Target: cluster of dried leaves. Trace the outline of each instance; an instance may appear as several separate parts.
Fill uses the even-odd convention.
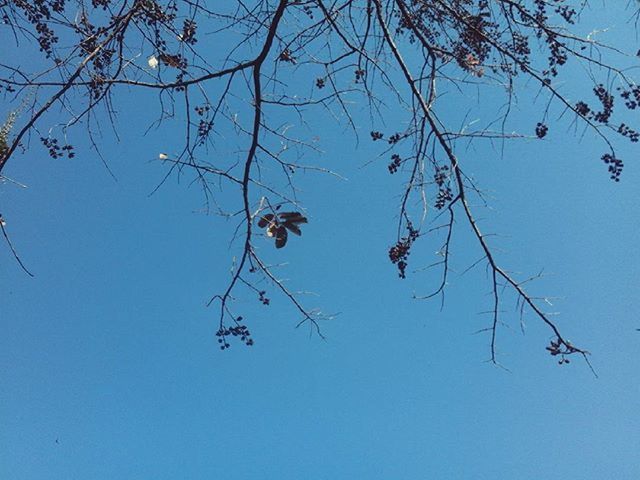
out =
[[[300,212],[282,212],[278,213],[268,213],[260,217],[257,225],[261,228],[266,228],[266,236],[275,238],[275,244],[276,248],[282,248],[286,245],[289,231],[298,236],[302,235],[300,224],[308,223],[307,218],[303,216]]]

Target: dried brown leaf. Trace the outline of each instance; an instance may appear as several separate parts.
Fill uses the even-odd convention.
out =
[[[290,231],[295,234],[299,236],[301,236],[301,231],[299,227],[295,224],[290,222],[286,222],[282,225],[285,227]]]
[[[276,248],[281,248],[285,246],[287,241],[288,236],[287,229],[283,226],[279,226],[276,231],[276,243],[275,241]]]
[[[263,216],[262,216],[259,221],[258,223],[258,227],[263,228],[264,228],[273,220],[274,216],[273,214],[267,214]]]

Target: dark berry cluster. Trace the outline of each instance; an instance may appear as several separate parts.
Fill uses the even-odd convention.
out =
[[[185,87],[183,85],[179,85],[184,81],[184,75],[185,77],[186,70],[182,70],[176,75],[175,82],[179,84],[177,85],[173,88],[175,92],[180,92],[185,91]]]
[[[196,106],[194,109],[196,113],[200,116],[202,116],[206,114],[210,109],[210,106],[207,104],[205,104],[201,106]]]
[[[111,0],[92,0],[92,6],[95,8],[101,8],[104,10],[106,10]]]
[[[366,73],[367,72],[363,69],[360,68],[355,70],[355,79],[356,83],[360,82],[360,81],[364,80],[364,78]]]
[[[89,83],[89,87],[90,93],[94,100],[99,100],[102,96],[104,92],[105,86],[105,81],[103,76],[92,71],[91,77]]]
[[[408,235],[400,239],[389,250],[388,255],[391,262],[397,266],[400,278],[406,278],[406,268],[408,265],[408,257],[410,254],[411,247],[414,242],[419,237],[419,233],[410,223],[407,225]]]
[[[116,53],[114,49],[110,48],[103,48],[94,56],[92,61],[94,68],[99,74],[104,75],[111,63],[114,55]],[[57,64],[61,60],[57,59]]]
[[[577,12],[574,8],[567,5],[561,5],[555,8],[555,12],[562,16],[565,21],[570,24],[574,24],[575,22],[574,18]]]
[[[267,305],[267,307],[270,303],[270,299],[267,297],[266,296],[266,291],[263,290],[258,292],[259,296],[259,300],[263,305]]]
[[[629,138],[630,141],[634,143],[638,142],[640,139],[640,133],[626,125],[627,124],[622,123],[618,128],[618,133],[619,133],[623,136]]]
[[[548,131],[548,127],[546,124],[539,122],[536,126],[535,132],[537,137],[541,139],[545,137],[546,136]]]
[[[161,53],[158,57],[158,59],[168,66],[179,69],[183,71],[187,68],[188,64],[187,60],[180,54],[173,54]]]
[[[1,2],[0,5],[3,7],[9,3],[13,3],[15,7],[21,9],[26,19],[35,28],[37,35],[36,37],[41,51],[46,53],[47,59],[53,54],[53,46],[60,40],[50,26],[51,22],[51,18],[54,12],[60,14],[64,12],[65,0],[34,0],[29,1]],[[12,19],[8,16],[4,16],[5,23],[12,24]]]
[[[568,59],[567,52],[563,44],[557,40],[556,34],[552,34],[547,31],[547,39],[546,39],[549,49],[550,55],[548,59],[549,61],[549,69],[543,72],[544,76],[550,75],[553,77],[557,76],[558,72],[558,66],[564,65]]]
[[[180,39],[184,42],[188,44],[193,45],[198,42],[196,38],[195,38],[197,26],[196,21],[189,19],[186,20],[184,20],[182,33],[181,34]]]
[[[445,207],[448,202],[452,200],[452,194],[451,190],[449,186],[445,186],[440,188],[436,197],[435,208],[439,210]]]
[[[221,350],[229,349],[230,345],[228,341],[227,342],[228,337],[235,337],[239,339],[248,346],[252,346],[254,343],[249,330],[245,325],[237,325],[230,327],[221,327],[216,333]],[[238,317],[234,320],[237,322],[241,322],[244,318]]]
[[[450,171],[448,165],[438,166],[436,164],[434,176],[434,181],[439,188],[438,193],[436,197],[435,208],[439,210],[445,207],[448,202],[452,200],[452,193],[449,184]]]
[[[198,126],[198,143],[201,145],[205,143],[209,135],[213,128],[213,121],[206,119],[200,119]],[[203,104],[205,105],[197,106],[194,108],[197,115],[202,116],[207,115],[210,110],[210,106],[207,104]]]
[[[619,86],[618,90],[622,90],[620,96],[625,102],[625,106],[630,109],[634,110],[640,106],[640,86],[635,86],[628,90],[623,90]]]
[[[531,52],[529,41],[528,37],[518,32],[514,31],[513,34],[513,53],[517,56],[519,63],[523,65],[529,63],[529,56]]]
[[[614,105],[614,97],[601,83],[592,90],[602,105],[602,110],[599,112],[594,112],[585,102],[581,101],[577,102],[575,106],[575,112],[586,119],[608,124],[613,113]],[[604,163],[608,165],[608,171],[612,179],[617,182],[620,181],[621,174],[624,166],[623,161],[610,154],[604,154],[601,158]],[[640,87],[635,87],[630,90],[623,90],[620,95],[625,101],[625,105],[630,109],[634,109],[640,106]],[[622,136],[628,138],[631,142],[636,143],[640,141],[640,132],[623,123],[617,128],[617,132]]]
[[[385,136],[384,135],[382,132],[376,131],[372,131],[371,130],[370,135],[373,141],[376,141],[381,139]]]
[[[319,77],[318,79],[317,77],[315,84],[318,89],[321,89],[325,87],[325,79],[321,77]]]
[[[608,123],[613,111],[614,102],[614,98],[612,94],[601,84],[593,89],[594,93],[601,103],[602,105],[602,111],[595,113],[593,119],[601,123]]]
[[[591,110],[589,106],[584,102],[582,101],[578,101],[575,106],[575,110],[580,116],[585,117],[586,117],[590,114]]]
[[[177,6],[176,2],[171,2],[164,7],[155,0],[140,0],[136,2],[140,9],[140,14],[148,25],[156,27],[159,25],[171,23],[176,19],[178,6]]]
[[[200,144],[204,144],[208,136],[213,128],[213,121],[201,119],[198,126],[198,135]]]
[[[478,10],[475,14],[468,11],[463,21],[456,19],[459,38],[453,41],[453,50],[459,66],[474,75],[479,76],[483,76],[483,70],[481,66],[488,59],[492,49],[492,43],[487,39],[494,38],[499,38],[499,34],[497,30],[497,24],[493,22],[491,12],[487,1],[482,0],[478,2]],[[467,10],[462,7],[461,10]]]
[[[442,166],[435,166],[434,180],[436,184],[441,188],[449,178],[449,168],[446,164]]]
[[[388,166],[388,170],[390,174],[392,174],[396,173],[401,165],[401,157],[397,154],[393,154],[391,157],[391,162]]]
[[[390,248],[389,253],[389,257],[392,263],[396,264],[398,269],[400,278],[406,278],[406,274],[405,271],[408,264],[407,263],[408,256],[410,253],[411,244],[407,238],[403,238]]]
[[[604,163],[608,165],[608,171],[611,175],[611,179],[619,183],[620,178],[624,165],[622,160],[616,158],[610,154],[604,154],[601,158]]]
[[[389,137],[388,142],[390,144],[395,144],[399,142],[403,137],[400,133],[395,133]]]
[[[60,158],[66,156],[69,158],[73,158],[75,155],[72,145],[63,145],[61,146],[56,138],[41,137],[40,139],[44,146],[48,149],[50,157],[54,159]]]
[[[304,6],[303,7],[303,12],[311,19],[315,18],[314,17],[314,14],[312,6],[306,5]]]
[[[547,12],[546,13],[547,2],[544,0],[534,0],[534,5],[535,3],[536,9],[534,16],[537,24],[541,26],[547,23],[548,19]],[[542,36],[542,32],[538,32],[538,36]]]

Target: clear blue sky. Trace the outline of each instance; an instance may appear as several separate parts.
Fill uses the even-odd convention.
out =
[[[473,333],[487,325],[491,289],[483,268],[452,276],[445,303],[412,301],[412,293],[425,293],[438,282],[431,272],[414,273],[401,282],[385,253],[393,238],[401,179],[388,175],[384,160],[364,166],[380,149],[365,138],[372,126],[361,120],[362,141],[357,149],[344,130],[325,119],[316,131],[325,154],[310,159],[339,171],[347,180],[305,173],[297,181],[310,218],[303,235],[278,252],[267,239],[256,241],[271,263],[287,262],[281,273],[293,290],[309,290],[307,304],[340,315],[322,325],[326,341],[295,325],[299,319],[284,299],[273,293],[269,308],[248,295],[238,301],[257,343],[250,349],[237,344],[223,353],[216,344],[217,310],[204,304],[225,285],[234,249],[228,246],[234,222],[200,212],[203,197],[188,175],[170,180],[154,196],[148,196],[167,170],[155,160],[159,152],[172,152],[170,125],[143,137],[152,98],[127,96],[119,106],[122,141],[103,147],[116,183],[77,134],[77,158],[52,160],[38,147],[13,159],[5,174],[29,186],[25,190],[7,182],[0,186],[0,205],[13,241],[35,278],[24,276],[4,246],[0,254],[0,478],[19,480],[224,478],[229,479],[537,479],[542,478],[637,479],[640,474],[640,320],[638,316],[640,217],[638,152],[621,141],[626,166],[621,183],[611,183],[599,159],[603,147],[593,139],[573,132],[566,121],[551,129],[548,139],[507,143],[502,155],[483,143],[459,152],[466,168],[490,194],[490,208],[477,209],[484,230],[498,234],[493,241],[503,265],[524,278],[545,269],[546,276],[529,287],[534,294],[552,296],[558,322],[569,339],[591,351],[597,380],[578,358],[562,368],[543,350],[550,333],[530,314],[522,335],[513,298],[505,303],[506,326],[499,331],[499,357],[510,373],[485,362],[490,355],[488,337]],[[463,227],[454,239],[454,266],[459,273],[481,255]],[[631,37],[632,27],[620,17],[598,13],[599,27],[610,27],[608,40],[620,43]],[[438,242],[425,239],[412,255],[411,271],[434,261]],[[514,120],[536,118],[524,94],[514,113]],[[490,94],[474,107],[478,116],[493,98]]]

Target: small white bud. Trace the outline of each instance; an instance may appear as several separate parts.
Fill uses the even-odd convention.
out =
[[[159,159],[164,160],[168,159],[168,155],[164,153],[160,153],[158,156]]]
[[[155,56],[151,56],[148,60],[148,64],[152,69],[156,69],[157,68],[159,63],[157,58]]]

